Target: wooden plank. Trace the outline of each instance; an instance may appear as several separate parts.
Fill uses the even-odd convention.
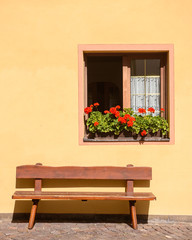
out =
[[[133,185],[133,181],[127,181],[126,188],[126,192],[133,192],[134,188]]]
[[[146,193],[133,193],[113,192],[43,192],[39,193],[32,191],[16,191],[12,197],[14,199],[53,199],[74,200],[153,200],[157,198],[151,193],[150,192]]]
[[[37,192],[41,192],[42,188],[42,179],[35,179],[35,191]],[[42,163],[36,163],[36,166],[42,166]]]
[[[129,56],[123,56],[123,108],[130,108],[131,105],[130,102],[131,97],[130,92],[130,61],[128,57]]]
[[[127,181],[126,182],[126,186],[125,191],[128,192],[133,192],[134,190],[134,184],[133,180],[129,180]],[[134,165],[130,164],[126,166],[129,168],[130,167],[134,167],[132,166]]]
[[[88,106],[88,81],[87,72],[88,74],[87,69],[87,57],[88,56],[84,55],[84,108]]]
[[[165,60],[163,56],[161,56],[161,65],[160,69],[161,83],[161,108],[165,108],[163,109],[167,110],[166,103],[166,82],[165,69],[166,63],[165,65]],[[166,112],[161,112],[161,117],[167,117],[165,116]]]
[[[129,180],[127,179],[136,180],[151,180],[152,178],[152,169],[149,167],[130,167],[132,168],[126,167],[74,167],[76,166],[58,167],[41,166],[33,165],[24,165],[22,166],[18,166],[16,172],[16,178],[25,179],[31,179],[29,178],[36,179],[95,179],[122,180]]]
[[[40,192],[42,188],[42,179],[35,179],[35,190],[36,192]]]

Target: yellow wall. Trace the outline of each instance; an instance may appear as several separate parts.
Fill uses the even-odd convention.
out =
[[[0,110],[1,114],[0,143],[0,188],[1,192],[0,205],[0,213],[24,212],[29,210],[31,203],[16,202],[10,198],[15,189],[15,169],[17,165],[30,164],[41,162],[45,165],[83,165],[87,166],[106,165],[124,166],[131,163],[137,166],[150,166],[154,169],[150,189],[157,197],[157,201],[150,202],[149,214],[174,215],[192,215],[192,181],[191,172],[192,168],[191,151],[191,121],[192,89],[191,70],[192,42],[191,14],[192,4],[190,0],[147,0],[143,1],[117,0],[92,1],[86,0],[33,0],[0,0]],[[78,146],[78,75],[77,48],[78,44],[122,44],[120,43],[131,44],[154,43],[158,44],[173,43],[175,50],[175,118],[176,134],[175,145],[153,146],[140,145]],[[65,206],[58,202],[56,206],[48,202],[40,205],[39,212],[71,212],[70,207],[78,212],[101,212],[122,213],[126,211],[128,206],[124,203],[108,202],[89,202],[72,203],[68,201]],[[147,203],[138,205],[138,213],[146,213]]]

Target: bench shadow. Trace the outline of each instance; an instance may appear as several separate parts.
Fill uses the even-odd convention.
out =
[[[94,222],[103,223],[107,222],[112,223],[126,223],[130,226],[131,220],[129,213],[129,205],[128,201],[124,201],[106,200],[105,201],[91,200],[87,201],[73,200],[68,201],[64,200],[41,200],[39,203],[38,209],[36,217],[36,222],[84,222],[89,223]],[[55,189],[54,191],[75,191],[72,189],[78,190],[76,188],[83,188],[83,190],[79,189],[79,191],[94,191],[101,191],[105,191],[105,188],[107,188],[106,192],[111,190],[112,192],[115,187],[115,191],[122,191],[123,187],[125,187],[125,181],[113,180],[49,180],[43,180],[43,191],[52,191],[51,187]],[[31,210],[32,202],[31,200],[15,200],[14,210],[12,220],[12,222],[28,222],[30,210]],[[137,201],[136,205],[138,213],[139,211],[143,215],[137,215],[138,219],[138,223],[148,223],[148,216],[150,201]],[[24,180],[18,179],[16,181],[16,186],[17,190],[26,189],[33,191],[34,187],[34,180],[28,179]],[[150,186],[150,181],[145,181],[134,181],[134,187],[136,191],[138,187],[139,188],[147,188]],[[142,189],[138,190],[142,193]]]
[[[124,223],[131,227],[132,227],[130,215],[122,214],[48,214],[36,213],[35,223],[84,223]],[[30,214],[28,213],[14,213],[12,219],[11,223],[24,223],[28,224]],[[145,215],[139,215],[137,216],[138,224],[147,224],[148,222],[148,217]],[[34,228],[35,226],[35,224],[34,223]]]
[[[42,188],[65,188],[67,191],[67,188],[76,188],[83,187],[81,188],[88,187],[95,188],[97,187],[102,188],[106,187],[107,188],[117,188],[115,187],[121,188],[125,187],[125,181],[119,180],[71,180],[57,179],[59,180],[53,179],[44,179],[43,182]],[[34,180],[32,179],[16,179],[16,188],[34,188]],[[144,187],[142,188],[148,187],[146,188],[150,187],[150,181],[148,180],[141,180],[143,181],[136,180],[138,181],[134,181],[134,187]]]

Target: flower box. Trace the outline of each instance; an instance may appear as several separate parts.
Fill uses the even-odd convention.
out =
[[[130,141],[169,141],[168,134],[169,129],[167,121],[162,116],[154,115],[155,109],[151,108],[148,108],[148,111],[142,108],[138,109],[138,114],[135,113],[130,109],[123,108],[120,112],[121,106],[112,107],[109,111],[105,110],[102,114],[98,109],[99,103],[96,103],[84,109],[88,117],[85,121],[86,131],[86,136],[84,137],[84,141],[92,141],[97,142],[104,141],[102,142],[117,141],[123,142]],[[161,111],[165,111],[162,108]]]

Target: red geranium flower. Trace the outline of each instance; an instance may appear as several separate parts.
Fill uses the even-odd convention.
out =
[[[99,106],[99,103],[94,103],[94,106],[97,106],[95,107]]]
[[[115,114],[116,114],[116,109],[117,108],[113,107],[111,108],[110,109],[110,113]]]
[[[93,108],[93,104],[91,104],[90,107]]]
[[[114,108],[118,109],[122,108],[118,105]]]
[[[127,123],[128,128],[129,127],[132,127],[133,125],[133,121],[129,120]]]
[[[107,110],[104,111],[105,114],[109,113],[111,113]]]
[[[85,113],[88,114],[92,112],[92,108],[90,107],[86,107],[84,110]]]
[[[145,136],[147,133],[144,129],[141,133],[142,136]]]
[[[115,115],[116,119],[118,117],[120,117],[120,115],[119,111],[116,111]]]
[[[151,107],[147,109],[149,110],[148,111],[152,113],[156,112],[155,111],[155,109]]]
[[[126,123],[126,119],[125,121],[124,117],[119,117],[118,120],[120,122],[123,124],[124,123]]]
[[[124,118],[126,119],[130,119],[131,116],[129,114],[125,114]]]
[[[94,126],[98,126],[100,124],[97,122],[98,121],[94,122]]]
[[[143,108],[139,108],[138,111],[140,113],[146,113],[146,110]]]
[[[137,120],[133,117],[128,118],[131,120],[129,121],[133,121]]]
[[[162,109],[160,110],[164,112],[166,110],[164,108],[160,108]]]

